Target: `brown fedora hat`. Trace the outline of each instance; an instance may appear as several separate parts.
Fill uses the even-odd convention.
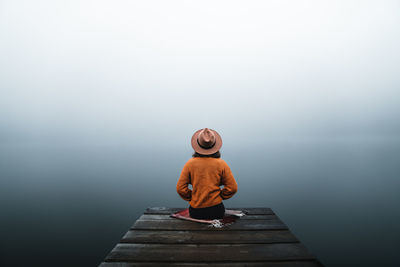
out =
[[[196,152],[203,155],[210,155],[216,153],[221,148],[222,144],[222,139],[220,135],[214,130],[208,128],[204,128],[204,129],[197,130],[193,135],[191,140],[191,144],[195,152]]]

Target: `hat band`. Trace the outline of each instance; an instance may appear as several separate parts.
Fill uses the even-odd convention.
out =
[[[197,138],[197,142],[200,147],[204,149],[210,149],[215,145],[216,141],[214,141],[214,143],[209,147],[205,147],[200,144]]]

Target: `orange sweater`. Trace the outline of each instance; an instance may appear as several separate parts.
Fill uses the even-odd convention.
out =
[[[225,161],[219,158],[203,157],[196,157],[188,160],[184,166],[178,181],[176,188],[178,193],[184,200],[188,201],[193,208],[203,208],[213,206],[221,203],[223,199],[231,198],[237,192],[237,184],[229,167]],[[187,187],[190,183],[192,186],[192,190]],[[223,190],[219,187],[223,185]]]

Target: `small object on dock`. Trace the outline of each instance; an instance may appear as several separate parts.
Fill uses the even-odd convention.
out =
[[[147,209],[109,254],[99,267],[170,266],[208,266],[233,267],[242,266],[301,267],[318,267],[323,266],[289,230],[286,226],[270,208],[234,208],[243,211],[247,214],[236,220],[233,224],[220,228],[215,228],[208,225],[173,218],[169,215],[185,209],[179,208],[152,207]]]
[[[204,219],[197,219],[190,217],[190,213],[188,208],[187,208],[180,211],[174,213],[170,215],[171,217],[183,220],[193,221],[193,222],[210,224],[208,225],[215,227],[220,228],[224,227],[233,223],[240,217],[246,215],[240,211],[225,209],[225,216],[221,219],[208,220]]]

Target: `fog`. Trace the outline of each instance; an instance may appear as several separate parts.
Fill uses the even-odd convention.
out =
[[[397,1],[339,1],[332,3],[317,1],[266,1],[246,3],[242,1],[203,1],[199,3],[183,1],[28,1],[2,1],[0,15],[1,45],[1,110],[2,140],[52,140],[63,141],[92,140],[109,142],[122,139],[128,142],[149,142],[161,134],[171,142],[180,142],[198,128],[209,127],[220,131],[235,143],[245,144],[246,139],[289,136],[398,135],[400,128],[396,120],[398,116],[399,82],[398,71],[400,56],[397,49],[400,45],[398,6]]]
[[[190,138],[196,130],[206,127],[217,130],[223,138],[222,156],[231,166],[239,185],[238,196],[231,202],[237,206],[266,206],[274,209],[313,253],[330,267],[343,263],[331,253],[340,250],[352,266],[364,257],[364,264],[376,264],[367,254],[375,249],[373,242],[381,235],[378,220],[372,218],[366,206],[373,205],[388,222],[386,246],[374,256],[377,261],[395,267],[394,238],[400,234],[393,228],[400,215],[392,210],[399,204],[400,146],[399,102],[400,98],[400,4],[396,1],[37,1],[2,0],[0,4],[0,185],[4,226],[11,241],[5,249],[10,260],[17,251],[30,251],[39,265],[45,265],[41,252],[32,249],[33,244],[22,245],[23,233],[17,234],[28,220],[35,229],[56,229],[67,220],[75,237],[63,241],[65,246],[83,242],[76,231],[86,233],[94,219],[103,221],[104,235],[92,232],[91,240],[99,245],[81,263],[98,264],[147,206],[185,206],[175,192],[175,185],[183,164],[191,155]],[[334,230],[335,223],[327,219],[340,215],[355,216],[351,221],[342,221],[343,228]],[[361,251],[353,251],[366,230],[373,233]],[[43,242],[55,242],[54,236],[38,230],[33,236]],[[368,218],[368,224],[357,233],[349,231],[355,224],[361,225]],[[53,222],[27,214],[53,215]],[[55,258],[64,257],[61,252],[51,251]],[[346,241],[336,239],[341,232]],[[65,262],[77,266],[78,262]]]

